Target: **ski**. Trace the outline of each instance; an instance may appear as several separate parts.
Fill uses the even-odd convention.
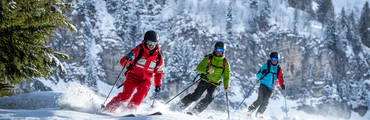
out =
[[[130,114],[122,116],[123,117],[136,117],[136,115],[134,114]]]
[[[194,115],[193,114],[192,112],[186,112],[186,114],[190,115]]]
[[[156,112],[154,113],[146,115],[149,116],[153,116],[162,115],[162,113],[160,112]]]
[[[158,116],[163,114],[160,112],[155,112],[153,113],[144,115],[140,114],[128,114],[121,117],[131,117],[144,116]]]

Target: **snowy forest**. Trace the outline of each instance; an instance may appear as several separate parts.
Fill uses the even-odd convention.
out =
[[[52,33],[55,37],[45,43],[55,51],[68,55],[72,59],[59,61],[66,73],[66,74],[59,73],[47,78],[34,78],[25,81],[11,89],[11,94],[18,94],[39,91],[53,91],[58,84],[77,81],[88,86],[97,92],[101,92],[98,84],[106,84],[113,85],[122,68],[118,61],[130,50],[140,44],[146,31],[155,30],[159,34],[162,53],[165,63],[165,72],[163,81],[163,89],[159,95],[160,99],[166,101],[174,96],[191,84],[193,79],[197,74],[195,68],[204,57],[212,52],[214,43],[221,40],[227,44],[225,55],[231,66],[230,106],[236,107],[252,87],[256,80],[256,74],[261,66],[268,60],[270,53],[276,51],[281,55],[279,63],[284,72],[284,79],[286,83],[287,99],[296,101],[300,105],[294,108],[312,114],[327,116],[336,116],[342,118],[350,118],[352,110],[362,116],[369,112],[370,104],[370,13],[369,0],[78,0],[65,0],[75,5],[67,18],[75,25],[75,32],[64,27],[59,27]],[[225,94],[221,88],[216,98],[209,106],[214,109],[224,109],[226,103],[224,99]],[[282,92],[279,87],[275,91],[271,99],[283,99]],[[193,87],[180,96],[180,98],[196,89]],[[117,85],[121,84],[125,78],[122,74]],[[242,107],[249,105],[245,103]]]

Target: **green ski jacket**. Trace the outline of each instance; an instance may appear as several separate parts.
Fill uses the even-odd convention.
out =
[[[210,80],[212,80],[211,84],[217,86],[221,82],[221,78],[223,77],[224,78],[223,82],[224,84],[224,88],[229,88],[230,82],[230,66],[228,60],[224,71],[224,72],[223,76],[222,75],[224,60],[225,56],[223,55],[222,57],[218,57],[212,54],[212,66],[211,64],[209,68],[213,68],[214,69],[214,73],[210,74],[209,73],[206,77]],[[209,56],[206,56],[200,63],[196,68],[199,73],[206,74],[209,58]],[[207,82],[209,81],[204,78],[201,80],[207,81]]]

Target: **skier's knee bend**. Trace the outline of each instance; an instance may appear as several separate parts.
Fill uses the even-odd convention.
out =
[[[202,99],[202,103],[203,101],[205,105],[206,103],[207,105],[212,102],[214,98],[211,96],[206,96],[206,97]]]
[[[258,99],[252,104],[256,107],[258,107],[262,102],[262,100]]]
[[[199,99],[202,95],[202,93],[196,91],[192,93],[191,95],[192,97],[191,96],[192,101],[195,101]]]
[[[267,100],[264,101],[260,104],[263,105],[267,106],[269,103],[269,101]]]
[[[118,99],[118,101],[124,101],[130,97],[131,97],[131,94],[124,92],[122,92],[117,95]]]

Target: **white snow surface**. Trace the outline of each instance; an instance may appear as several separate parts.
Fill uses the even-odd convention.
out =
[[[154,109],[149,107],[151,102],[150,100],[144,100],[144,101],[136,113],[139,117],[122,117],[122,116],[133,112],[122,112],[119,108],[117,113],[105,113],[100,111],[100,105],[105,101],[105,96],[103,96],[99,93],[94,91],[88,87],[74,82],[68,82],[64,88],[65,90],[48,92],[38,92],[16,95],[16,96],[0,98],[0,119],[54,119],[52,120],[79,119],[95,120],[108,119],[141,120],[187,120],[192,119],[197,120],[210,119],[219,120],[228,118],[226,110],[213,110],[208,108],[197,116],[193,116],[169,110],[169,106],[164,104],[167,101],[156,101]],[[289,117],[286,117],[286,113],[281,110],[284,108],[284,99],[275,100],[271,99],[268,107],[264,114],[266,120],[325,120],[340,119],[338,118],[329,118],[308,114],[302,111],[295,110],[294,107],[297,105],[295,101],[287,100],[287,104],[289,109],[288,113]],[[230,113],[231,119],[242,120],[247,119],[246,114],[246,108],[239,109],[236,113],[234,109],[237,106],[230,106]],[[357,113],[352,113],[351,120],[366,120],[370,119],[369,111],[364,117],[360,117]],[[245,103],[250,104],[258,97],[255,91],[254,91],[251,97],[245,100]],[[141,115],[152,113],[160,110],[164,115],[158,116],[147,116]],[[108,101],[117,94],[111,95]]]

